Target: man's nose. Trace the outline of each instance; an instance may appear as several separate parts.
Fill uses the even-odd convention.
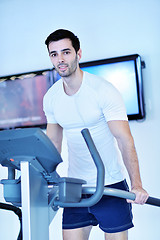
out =
[[[58,58],[58,62],[60,63],[64,62],[63,54],[60,54]]]

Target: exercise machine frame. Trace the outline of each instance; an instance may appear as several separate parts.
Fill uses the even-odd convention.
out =
[[[60,155],[48,137],[43,132],[40,128],[25,128],[27,129],[4,130],[0,132],[0,164],[3,166],[8,168],[8,179],[0,180],[4,187],[4,197],[6,201],[12,203],[14,206],[21,207],[22,211],[23,240],[38,240],[49,239],[49,225],[56,213],[59,207],[88,207],[97,203],[102,198],[103,194],[123,198],[134,200],[135,198],[135,194],[130,192],[109,188],[104,188],[104,165],[93,141],[88,129],[83,129],[82,132],[83,137],[87,145],[97,169],[97,182],[95,188],[83,187],[86,182],[82,179],[66,178],[60,177],[56,171],[56,166],[62,162],[61,156]],[[146,203],[157,206],[160,206],[160,199],[149,197]],[[21,170],[21,176],[17,179],[15,179],[15,170]],[[83,199],[81,197],[83,193],[87,194],[91,194],[91,198]]]

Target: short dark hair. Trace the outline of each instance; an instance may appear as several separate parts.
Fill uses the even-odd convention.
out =
[[[59,29],[55,31],[49,35],[45,41],[45,45],[46,44],[48,49],[50,41],[51,42],[56,41],[64,39],[66,39],[66,38],[71,40],[73,48],[75,49],[76,53],[77,53],[80,48],[80,42],[77,36],[74,35],[71,31],[63,29]]]

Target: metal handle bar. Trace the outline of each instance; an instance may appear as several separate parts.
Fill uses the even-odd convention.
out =
[[[125,191],[123,190],[116,189],[105,187],[104,186],[104,191],[103,195],[112,196],[126,199],[135,200],[136,196],[134,193]],[[160,207],[160,199],[151,197],[149,197],[146,202],[146,204],[152,205],[155,206]],[[93,187],[83,187],[82,192],[84,194],[94,194],[95,190],[95,188]]]
[[[89,131],[88,129],[83,129],[82,132],[81,132],[85,140],[92,157],[97,168],[97,183],[96,187],[83,187],[82,189],[82,193],[85,194],[89,194],[93,195],[91,197],[87,199],[83,199],[79,202],[77,203],[60,203],[62,202],[56,200],[54,205],[56,206],[57,205],[63,207],[89,207],[95,204],[101,199],[102,195],[114,196],[117,197],[126,199],[135,200],[136,196],[134,193],[112,188],[104,187],[104,176],[105,172],[103,163],[99,154],[96,148]],[[151,197],[150,196],[146,202],[146,203],[151,205],[160,207],[160,199]]]
[[[77,203],[64,203],[57,200],[54,201],[54,206],[67,207],[89,207],[97,203],[101,198],[103,194],[104,188],[104,179],[105,171],[103,163],[99,154],[96,148],[89,131],[88,129],[83,129],[81,132],[89,150],[96,166],[97,170],[97,182],[96,187],[94,193],[90,198],[84,199]]]

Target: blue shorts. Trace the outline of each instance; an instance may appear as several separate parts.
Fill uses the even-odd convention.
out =
[[[110,196],[103,196],[101,200],[95,205],[91,207],[69,208],[64,208],[63,215],[63,220],[62,225],[63,229],[72,229],[85,227],[91,225],[95,226],[99,224],[99,227],[105,232],[110,233],[121,232],[133,227],[132,218],[133,220],[132,212],[132,208],[131,204],[127,203],[126,199],[119,198]],[[118,183],[106,186],[109,187],[128,191],[129,189],[126,180],[125,180]],[[88,197],[91,195],[87,196],[85,194],[84,198]]]

